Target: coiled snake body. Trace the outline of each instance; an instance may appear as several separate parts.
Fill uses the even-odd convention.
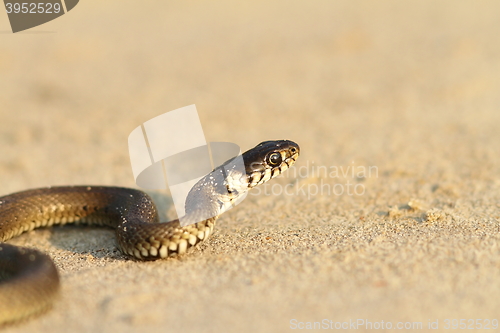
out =
[[[116,187],[84,186],[55,187],[29,190],[0,197],[0,324],[16,321],[43,311],[51,305],[59,289],[59,277],[54,264],[48,256],[34,249],[23,248],[3,243],[11,238],[36,228],[69,223],[77,223],[108,226],[115,229],[118,246],[122,252],[141,260],[153,260],[185,253],[191,247],[206,239],[212,232],[217,218],[224,212],[224,206],[237,200],[248,190],[277,176],[294,164],[299,154],[299,146],[292,141],[281,140],[263,142],[243,154],[243,158],[245,169],[244,173],[234,168],[227,172],[228,161],[198,181],[189,192],[186,202],[193,201],[203,198],[200,203],[194,202],[192,211],[185,213],[195,215],[199,211],[210,211],[210,217],[202,221],[182,227],[178,220],[158,224],[158,216],[156,208],[150,197],[144,192],[133,189]],[[222,173],[225,177],[220,181]]]

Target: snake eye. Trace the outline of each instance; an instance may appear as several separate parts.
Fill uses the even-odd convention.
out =
[[[266,161],[269,165],[274,166],[281,164],[282,160],[281,154],[277,152],[273,152],[266,157]]]

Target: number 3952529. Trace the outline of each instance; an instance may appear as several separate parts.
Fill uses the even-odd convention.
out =
[[[7,14],[13,13],[36,14],[40,14],[45,13],[47,14],[60,13],[62,9],[60,3],[51,4],[53,3],[33,3],[5,3]]]

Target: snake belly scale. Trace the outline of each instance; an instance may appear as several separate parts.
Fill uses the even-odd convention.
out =
[[[266,141],[243,153],[244,171],[237,168],[227,168],[231,160],[218,167],[197,182],[190,191],[186,200],[186,215],[195,218],[200,213],[209,212],[210,217],[182,227],[179,220],[160,223],[156,207],[150,197],[142,191],[128,188],[95,186],[77,186],[53,187],[29,190],[0,197],[0,325],[21,320],[43,311],[50,307],[58,293],[59,287],[59,276],[55,265],[49,257],[37,250],[7,244],[5,241],[36,228],[69,223],[106,226],[115,229],[119,249],[125,254],[140,260],[155,260],[185,253],[188,249],[207,239],[213,231],[216,219],[225,211],[225,207],[241,198],[248,190],[277,176],[294,164],[299,155],[300,149],[296,143],[286,140]]]

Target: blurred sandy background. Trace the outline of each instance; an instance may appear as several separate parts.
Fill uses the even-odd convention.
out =
[[[274,183],[293,189],[289,195],[251,195],[242,205],[224,215],[209,242],[183,258],[144,263],[126,259],[116,248],[112,230],[73,227],[42,230],[19,237],[9,243],[38,247],[52,256],[62,275],[62,296],[49,313],[8,329],[4,332],[289,332],[291,319],[307,323],[327,319],[338,322],[360,319],[395,323],[438,321],[442,330],[446,319],[500,319],[500,155],[500,3],[493,1],[322,1],[182,2],[85,1],[61,18],[25,32],[12,35],[6,14],[0,14],[0,194],[48,185],[85,184],[135,186],[128,157],[127,136],[135,127],[161,113],[196,103],[208,141],[233,141],[245,149],[268,139],[291,139],[301,144],[302,154],[296,168]],[[316,166],[343,168],[376,166],[377,174],[339,176],[313,173]],[[363,194],[353,195],[338,192],[350,182]],[[337,194],[324,192],[336,185]]]

